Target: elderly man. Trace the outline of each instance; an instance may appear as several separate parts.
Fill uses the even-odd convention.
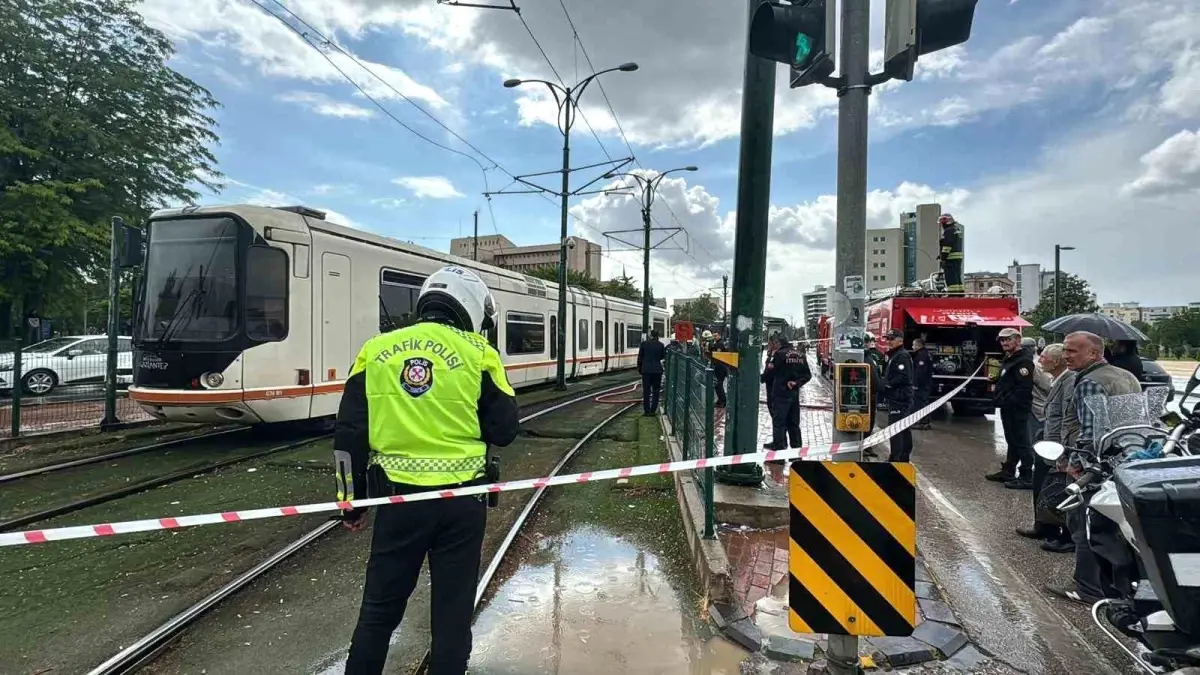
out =
[[[1135,376],[1106,362],[1104,358],[1104,343],[1100,337],[1087,331],[1068,334],[1064,342],[1064,353],[1067,367],[1077,373],[1074,394],[1079,428],[1078,447],[1086,451],[1092,451],[1098,433],[1103,436],[1105,429],[1095,429],[1095,415],[1085,402],[1087,397],[1096,395],[1111,396],[1140,393],[1141,387]],[[1064,587],[1048,586],[1044,590],[1065,599],[1089,605],[1100,599],[1108,597],[1122,597],[1122,580],[1114,578],[1111,567],[1103,566],[1089,546],[1086,524],[1081,516],[1083,508],[1069,512],[1067,525],[1075,545],[1075,567],[1073,583]]]
[[[1042,368],[1042,362],[1040,358],[1035,361],[1039,367],[1035,367],[1033,378],[1032,405],[1032,414],[1029,419],[1030,429],[1030,442],[1036,442],[1042,438],[1045,416],[1045,411],[1047,399],[1051,386],[1051,378]],[[1022,349],[1032,357],[1038,354],[1036,341],[1032,338],[1027,337],[1022,339]],[[1035,461],[1035,474],[1037,464]]]
[[[1060,443],[1069,448],[1074,447],[1077,440],[1079,427],[1073,394],[1076,380],[1076,373],[1068,369],[1061,344],[1056,343],[1044,346],[1039,358],[1040,371],[1052,382],[1044,403],[1044,426],[1042,432],[1044,440]],[[1039,501],[1048,477],[1057,470],[1059,479],[1064,478],[1061,474],[1065,467],[1056,467],[1045,460],[1035,457],[1033,483],[1034,524],[1031,528],[1019,527],[1015,530],[1021,536],[1044,540],[1040,546],[1044,550],[1055,552],[1068,552],[1074,549],[1074,544],[1060,519],[1046,509],[1039,509]],[[1037,403],[1037,385],[1035,381],[1035,414]]]

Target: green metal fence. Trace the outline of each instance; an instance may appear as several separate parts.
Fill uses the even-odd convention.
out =
[[[714,372],[706,360],[669,349],[666,361],[666,380],[663,407],[671,426],[672,434],[681,444],[684,459],[712,458],[715,450],[714,391]],[[694,470],[697,483],[702,486],[705,516],[704,538],[714,538],[714,478],[713,467]]]

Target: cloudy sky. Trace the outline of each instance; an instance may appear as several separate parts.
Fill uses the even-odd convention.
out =
[[[635,60],[640,71],[606,75],[584,95],[583,116],[572,135],[572,165],[579,166],[636,155],[636,167],[653,172],[695,163],[701,171],[664,178],[655,212],[657,224],[687,230],[653,254],[652,283],[658,296],[693,296],[716,286],[732,266],[741,77],[744,63],[745,2],[735,0],[518,0],[522,12],[443,6],[434,0],[290,0],[282,5],[271,0],[144,0],[142,13],[178,44],[177,68],[205,86],[221,101],[218,156],[228,187],[205,202],[301,203],[326,209],[348,224],[448,251],[449,238],[471,233],[472,213],[480,211],[480,233],[500,232],[519,244],[553,242],[559,228],[556,198],[530,195],[483,197],[482,192],[510,187],[511,175],[550,171],[561,166],[561,139],[544,86],[501,87],[511,77],[574,81],[598,70]],[[1175,304],[1200,300],[1200,4],[1192,0],[980,0],[970,43],[923,58],[913,82],[878,86],[871,98],[868,228],[895,227],[901,211],[935,200],[967,226],[966,271],[1002,270],[1014,260],[1052,264],[1054,243],[1074,245],[1063,266],[1089,279],[1101,300]],[[767,311],[779,315],[800,314],[800,293],[832,281],[836,174],[836,95],[821,86],[790,90],[781,66],[776,102]],[[641,273],[640,255],[599,233],[641,226],[637,207],[630,197],[599,195],[573,201],[571,230],[605,245],[604,275]],[[881,62],[883,0],[872,0],[872,62]],[[315,48],[288,27],[306,31]],[[579,182],[599,175],[580,171]]]

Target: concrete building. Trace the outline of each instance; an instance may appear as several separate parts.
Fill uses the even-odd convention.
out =
[[[865,271],[865,283],[868,292],[883,288],[904,285],[904,230],[900,228],[868,229],[867,236]]]
[[[524,272],[543,267],[558,267],[560,248],[558,244],[518,246],[502,235],[479,236],[478,244],[472,236],[451,239],[450,254],[472,259],[477,244],[479,261],[516,271]],[[579,237],[570,237],[568,241],[567,264],[568,270],[576,271],[598,280],[601,273],[601,246]]]
[[[1138,302],[1121,302],[1119,303],[1104,303],[1100,308],[1099,313],[1127,323],[1131,323],[1142,320],[1142,310]]]
[[[802,298],[804,318],[806,324],[813,324],[817,322],[821,316],[827,314],[828,304],[828,291],[827,287],[820,285],[816,285],[813,291],[803,294]]]
[[[868,230],[865,267],[865,284],[868,292],[880,289],[911,285],[928,278],[940,269],[938,255],[940,248],[940,231],[937,221],[942,212],[939,204],[923,204],[917,206],[915,211],[901,213],[899,217],[900,227]]]
[[[1134,321],[1140,321],[1151,324],[1188,310],[1200,310],[1200,302],[1193,302],[1186,305],[1158,306],[1142,306],[1137,302],[1121,302],[1117,303],[1104,303],[1100,309],[1100,313],[1130,323]]]
[[[1012,264],[1008,267],[1007,276],[1013,283],[1013,289],[1019,300],[1019,308],[1022,313],[1031,311],[1038,305],[1045,283],[1053,281],[1053,271],[1048,276],[1042,272],[1041,264],[1021,264],[1015,259]]]
[[[1015,293],[1015,284],[1006,274],[994,272],[972,272],[964,274],[964,284],[967,294],[985,294],[991,292],[992,288],[999,286],[1005,294]]]

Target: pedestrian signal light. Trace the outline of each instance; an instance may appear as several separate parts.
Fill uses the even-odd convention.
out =
[[[770,2],[759,5],[751,20],[749,43],[750,52],[757,57],[788,65],[792,68],[791,88],[795,88],[817,82],[834,72],[834,44],[836,0],[794,0],[789,4]]]
[[[835,399],[834,404],[835,426],[839,431],[864,433],[870,431],[870,419],[872,395],[869,373],[870,365],[859,363],[836,364],[835,377]]]

